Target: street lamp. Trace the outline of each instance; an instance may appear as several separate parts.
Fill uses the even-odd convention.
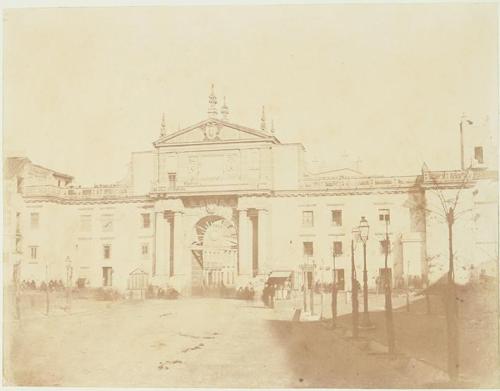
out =
[[[360,221],[359,228],[359,236],[363,244],[363,257],[364,262],[363,275],[363,294],[364,308],[362,322],[362,327],[370,327],[371,323],[369,318],[368,307],[368,282],[366,258],[366,243],[368,239],[369,233],[369,226],[368,222],[364,216],[362,216]]]
[[[388,350],[389,354],[395,354],[395,338],[392,308],[392,289],[391,287],[392,279],[388,269],[388,256],[390,248],[390,244],[388,226],[389,228],[390,219],[389,215],[385,215],[384,220],[385,220],[386,230],[384,248],[384,283],[385,305],[385,311],[386,323],[388,342]]]
[[[352,332],[353,338],[358,338],[358,286],[356,274],[356,270],[354,257],[355,245],[359,239],[359,228],[355,226],[352,230],[351,249],[351,281],[352,303]]]
[[[463,131],[464,123],[469,125],[473,125],[473,122],[470,120],[466,119],[465,115],[463,115],[459,124],[460,130],[461,155],[461,168],[462,172],[465,168],[464,163],[464,150]]]
[[[333,267],[332,272],[333,276],[332,291],[332,300],[331,304],[332,314],[332,328],[336,328],[337,306],[337,300],[336,271],[336,257],[335,244],[332,252],[333,260]]]
[[[67,298],[67,309],[71,311],[71,305],[72,297],[71,299],[72,287],[72,278],[73,270],[71,260],[69,256],[67,256],[65,261],[66,265],[67,276],[66,280]]]

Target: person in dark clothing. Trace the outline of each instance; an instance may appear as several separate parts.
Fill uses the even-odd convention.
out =
[[[269,304],[270,308],[274,308],[274,301],[275,297],[276,289],[275,285],[271,284],[269,287]]]
[[[266,283],[263,290],[262,299],[264,303],[265,306],[269,306],[269,298],[270,288],[268,283]]]

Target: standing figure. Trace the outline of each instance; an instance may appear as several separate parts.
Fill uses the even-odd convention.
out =
[[[269,287],[269,304],[270,308],[274,308],[274,302],[276,290],[276,285],[271,284]]]

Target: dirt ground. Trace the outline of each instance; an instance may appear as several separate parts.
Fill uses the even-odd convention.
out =
[[[385,357],[369,354],[353,345],[352,341],[329,329],[330,295],[315,296],[315,314],[323,314],[323,322],[291,322],[295,308],[302,308],[303,295],[296,294],[293,300],[277,300],[274,309],[265,308],[261,302],[211,298],[197,299],[129,301],[109,302],[74,296],[69,310],[65,292],[53,292],[50,297],[50,311],[47,317],[44,292],[24,292],[22,299],[22,320],[16,320],[8,291],[5,303],[4,340],[4,384],[29,386],[218,387],[309,387],[321,388],[338,387],[417,388],[432,385],[432,376],[424,370],[412,373]],[[478,386],[498,385],[498,319],[494,303],[483,299],[485,292],[475,292],[463,297],[460,305],[461,355],[461,375]],[[438,297],[432,297],[432,313],[428,315],[425,300],[413,297],[409,313],[405,309],[406,296],[397,294],[394,298],[397,349],[408,356],[423,360],[437,368],[446,369],[446,336],[442,304]],[[370,295],[371,320],[377,325],[372,331],[361,332],[361,336],[386,344],[383,295]],[[351,298],[343,293],[338,298],[339,323],[345,329],[350,329]]]
[[[477,288],[461,292],[458,302],[459,319],[460,361],[460,375],[466,381],[471,381],[475,385],[488,387],[500,385],[499,376],[500,363],[499,356],[499,322],[497,308],[496,293],[492,290]],[[394,319],[397,350],[416,358],[421,359],[445,371],[447,367],[447,346],[446,323],[444,312],[443,299],[439,296],[430,296],[431,312],[427,312],[427,304],[424,297],[411,302],[410,311],[407,311],[406,305],[401,306],[394,311]],[[376,326],[373,330],[362,331],[361,335],[387,345],[385,313],[379,310],[370,313],[370,319]],[[351,328],[351,315],[343,315],[339,320],[344,327]],[[362,300],[359,307],[362,311]]]
[[[354,348],[349,342],[337,336],[320,322],[291,323],[293,308],[282,303],[275,309],[264,308],[260,302],[216,299],[182,299],[173,301],[163,300],[151,300],[140,302],[123,301],[110,303],[80,300],[73,300],[72,314],[56,310],[47,317],[41,311],[19,321],[11,319],[5,322],[4,379],[5,385],[40,386],[190,387],[422,387],[429,381],[422,376],[420,384],[386,360]]]

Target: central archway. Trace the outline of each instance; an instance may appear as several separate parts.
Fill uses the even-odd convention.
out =
[[[192,290],[193,294],[205,294],[209,292],[220,292],[223,287],[229,288],[234,287],[237,274],[237,231],[234,223],[226,218],[216,215],[210,215],[202,218],[195,225],[195,237],[191,249],[193,257],[192,264]]]

